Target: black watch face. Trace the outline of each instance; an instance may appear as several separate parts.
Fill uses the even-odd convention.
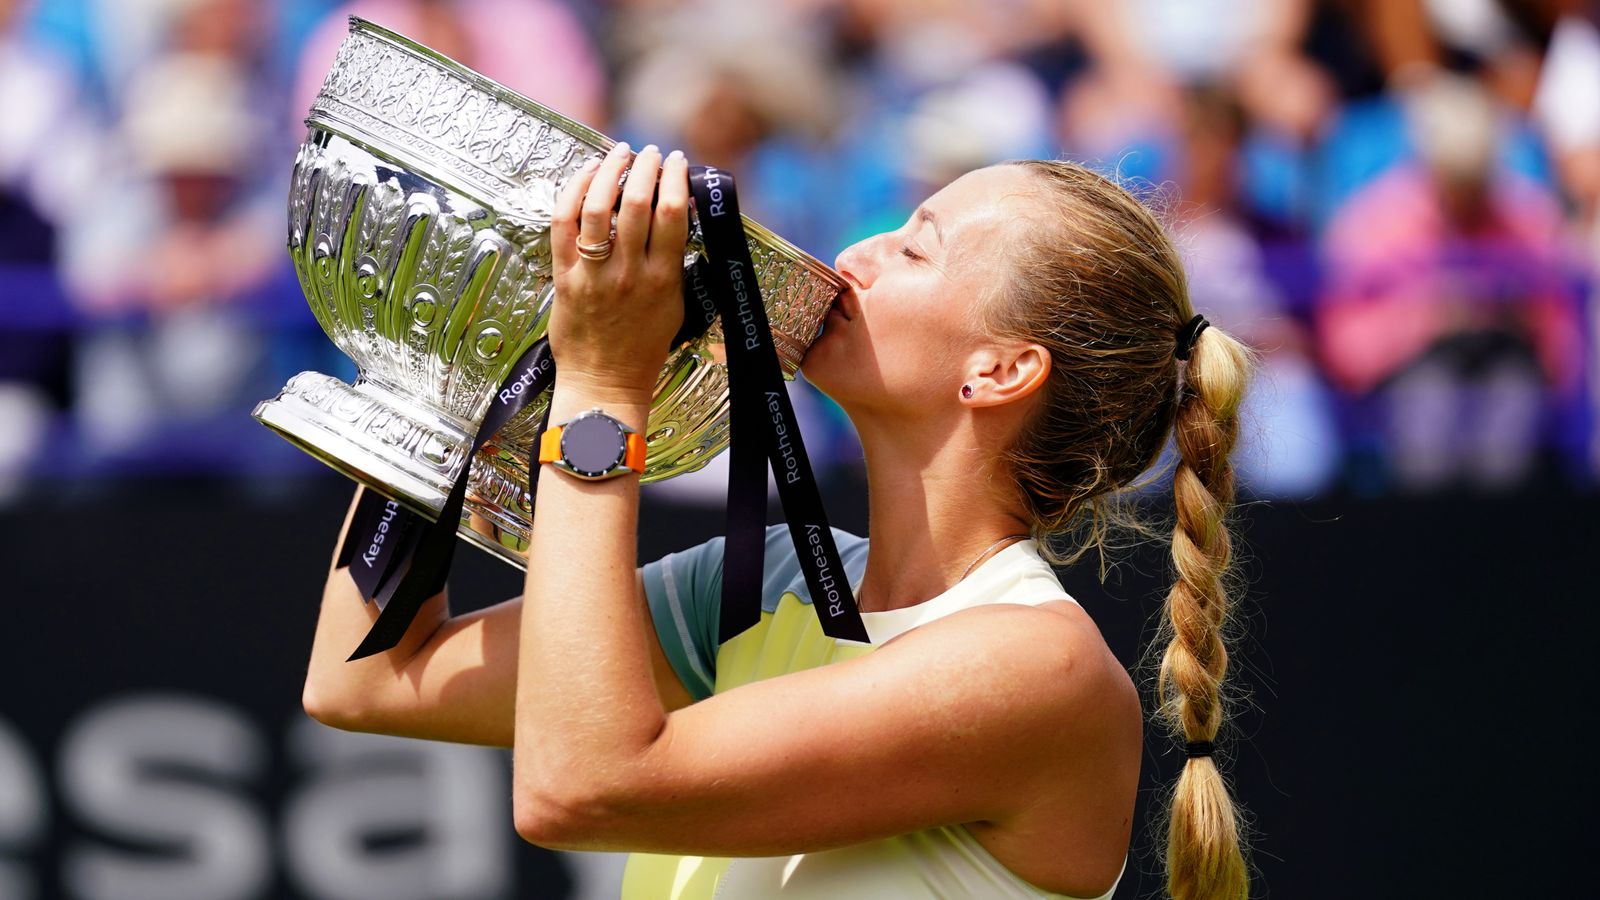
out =
[[[574,419],[563,428],[561,438],[562,455],[569,467],[577,474],[587,477],[597,477],[606,473],[624,460],[626,448],[626,436],[615,422],[601,415],[584,415]]]

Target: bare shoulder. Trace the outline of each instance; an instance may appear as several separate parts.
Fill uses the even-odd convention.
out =
[[[1137,696],[1124,668],[1112,653],[1091,617],[1075,602],[1065,597],[1036,605],[998,603],[969,608],[915,628],[884,644],[883,649],[903,644],[917,646],[918,652],[982,653],[998,668],[1024,674],[1068,676],[1061,680],[1062,685],[1090,689],[1114,688],[1118,682],[1126,685],[1131,696]]]
[[[1115,882],[1128,849],[1140,764],[1143,721],[1137,689],[1087,613],[1069,598],[1037,605],[995,604],[965,610],[916,628],[884,646],[903,641],[931,659],[951,659],[965,670],[969,660],[978,659],[984,676],[975,680],[971,708],[987,709],[980,726],[998,731],[987,766],[1006,769],[1006,780],[1026,786],[1026,797],[1006,814],[964,824],[973,837],[1014,874],[1038,886],[1075,896],[1100,896]]]
[[[1142,719],[1137,690],[1129,674],[1109,648],[1091,617],[1076,603],[1065,597],[1037,605],[1006,603],[985,605],[963,610],[911,630],[884,644],[879,653],[895,648],[908,657],[924,657],[948,673],[963,673],[997,702],[1011,701],[1025,716],[1066,729],[1051,736],[1072,739],[1074,746],[1085,748],[1106,739],[1125,748],[1138,743]]]

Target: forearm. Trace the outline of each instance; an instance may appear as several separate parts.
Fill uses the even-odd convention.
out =
[[[307,711],[320,720],[352,728],[360,727],[361,719],[399,679],[405,666],[449,617],[448,604],[444,592],[426,601],[397,647],[386,652],[354,662],[346,660],[368,632],[379,613],[375,604],[364,603],[347,569],[330,563],[314,638],[303,698]],[[357,489],[335,547],[335,557],[345,538],[363,489]]]
[[[516,785],[519,804],[557,784],[571,786],[589,779],[610,780],[660,734],[666,714],[653,682],[648,615],[637,599],[636,558],[639,477],[635,475],[588,483],[546,466],[539,475],[536,514],[526,586],[528,595],[550,598],[523,611],[515,726]],[[551,419],[557,423],[596,406],[643,432],[649,406],[648,392],[590,391],[578,383],[557,385]]]
[[[639,475],[587,482],[545,465],[540,471],[525,593],[541,600],[528,604],[521,619],[514,724],[514,807],[519,834],[537,843],[579,807],[592,809],[625,795],[668,722],[652,668],[660,657],[639,591],[636,564]],[[552,217],[552,258],[557,292],[549,332],[552,352],[561,371],[551,401],[551,420],[560,424],[597,406],[639,433],[645,433],[652,391],[672,337],[682,323],[683,256],[688,226],[688,170],[680,152],[664,160],[652,145],[633,158],[627,144],[617,144],[601,163],[590,162],[564,189]],[[602,251],[581,251],[603,237]],[[618,201],[624,169],[632,172]],[[580,230],[591,237],[580,245]]]

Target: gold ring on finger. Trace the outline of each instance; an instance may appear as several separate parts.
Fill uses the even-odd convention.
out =
[[[611,255],[613,248],[613,240],[609,237],[601,241],[591,244],[587,244],[580,240],[576,244],[577,251],[582,258],[597,261],[603,261]]]

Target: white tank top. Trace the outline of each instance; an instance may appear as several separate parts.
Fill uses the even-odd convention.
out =
[[[955,824],[831,850],[774,857],[709,858],[632,854],[624,881],[623,900],[936,900],[1081,900],[1043,890],[1019,878],[990,854],[966,828]],[[718,692],[751,681],[864,654],[907,630],[966,608],[993,603],[1036,605],[1055,600],[1071,600],[1032,540],[1006,547],[944,593],[911,607],[861,614],[872,644],[828,638],[803,595],[806,589],[796,564],[794,580],[768,578],[783,588],[775,606],[763,610],[761,623],[720,646],[715,655],[715,687]],[[659,584],[663,597],[651,597],[653,613],[683,622],[685,606],[673,585],[713,580],[684,578],[669,557],[658,582],[647,573],[647,591]],[[865,541],[839,532],[841,553],[852,581],[859,583],[865,560]],[[781,542],[768,541],[769,555],[790,543],[785,536]],[[769,559],[769,576],[782,566]],[[1095,900],[1109,900],[1117,885],[1112,888]],[[658,627],[665,640],[674,629]]]

